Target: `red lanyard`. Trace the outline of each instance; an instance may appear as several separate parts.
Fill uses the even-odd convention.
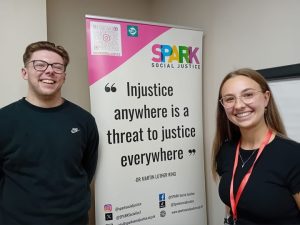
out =
[[[239,156],[240,144],[240,140],[239,142],[236,149],[235,158],[232,176],[230,187],[230,198],[231,208],[233,216],[234,223],[234,225],[237,219],[237,205],[239,201],[241,195],[248,181],[253,170],[255,164],[257,160],[261,154],[265,147],[269,142],[270,139],[272,135],[272,131],[270,130],[269,130],[264,139],[259,149],[256,157],[254,162],[251,167],[246,174],[242,180],[237,192],[236,196],[234,199],[233,187],[234,179],[238,162]]]

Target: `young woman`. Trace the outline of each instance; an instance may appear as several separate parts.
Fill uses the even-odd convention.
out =
[[[225,76],[220,86],[218,99],[216,129],[213,145],[213,165],[212,171],[215,178],[220,177],[219,194],[227,209],[228,213],[225,223],[232,224],[300,224],[300,143],[286,138],[286,132],[278,111],[271,91],[266,81],[257,71],[245,68],[234,71]]]

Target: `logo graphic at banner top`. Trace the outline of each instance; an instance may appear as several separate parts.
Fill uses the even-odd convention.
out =
[[[128,25],[127,28],[127,35],[133,37],[138,37],[138,26]]]
[[[199,60],[199,56],[197,56],[201,53],[197,51],[200,49],[196,47],[187,46],[165,45],[156,44],[152,46],[152,53],[157,57],[153,57],[152,60],[154,62],[161,62],[165,63],[166,62],[171,63],[175,61],[175,62],[180,63],[191,63],[200,64]]]
[[[172,28],[169,27],[151,25],[145,24],[139,24],[139,26],[133,25],[132,23],[113,21],[114,22],[98,19],[87,18],[86,21],[87,39],[88,61],[88,66],[89,84],[91,85],[103,77],[107,75],[124,63],[148,44],[162,34]]]

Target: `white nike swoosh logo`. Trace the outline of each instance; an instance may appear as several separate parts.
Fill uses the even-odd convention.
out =
[[[79,132],[80,131],[79,128],[72,128],[71,130],[71,134],[72,132],[73,134]]]

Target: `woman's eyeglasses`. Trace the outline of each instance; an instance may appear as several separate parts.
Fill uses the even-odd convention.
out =
[[[239,99],[245,104],[250,104],[254,102],[255,98],[255,97],[258,93],[262,93],[262,91],[252,90],[250,90],[243,93],[243,94],[237,97],[233,95],[227,95],[223,97],[219,100],[223,107],[226,108],[230,108],[234,106],[236,104],[237,100],[238,99]]]

